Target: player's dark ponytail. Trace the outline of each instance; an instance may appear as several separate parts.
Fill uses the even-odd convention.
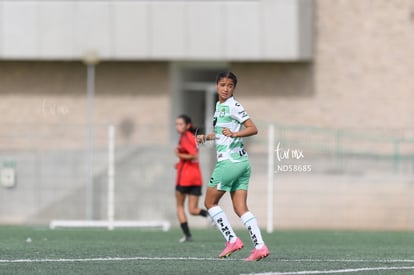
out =
[[[193,125],[192,120],[189,116],[185,114],[182,114],[177,117],[178,118],[183,119],[183,121],[184,121],[186,125],[190,125],[190,128],[187,130],[194,134],[198,131],[197,130]]]

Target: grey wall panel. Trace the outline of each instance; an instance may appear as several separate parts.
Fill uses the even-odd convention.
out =
[[[0,30],[0,59],[66,60],[81,60],[86,51],[96,50],[103,60],[206,60],[241,61],[245,60],[270,61],[297,61],[310,59],[312,50],[312,0],[271,0],[249,1],[70,1],[20,1],[2,0],[1,5]]]

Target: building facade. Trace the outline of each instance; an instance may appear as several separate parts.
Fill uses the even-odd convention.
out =
[[[96,66],[96,80],[93,116],[95,125],[113,124],[118,126],[116,142],[122,148],[159,145],[169,149],[177,139],[173,126],[175,117],[182,112],[189,113],[201,129],[208,130],[214,106],[214,75],[221,70],[232,70],[240,78],[236,94],[254,120],[261,125],[260,135],[265,135],[268,123],[342,129],[377,129],[404,138],[413,139],[414,111],[413,75],[414,69],[414,4],[412,0],[312,0],[180,1],[0,1],[0,115],[3,161],[14,156],[8,151],[46,150],[51,146],[57,150],[82,150],[86,145],[72,135],[72,131],[84,131],[88,120],[85,55],[93,51],[101,60]],[[360,219],[337,221],[335,213],[346,213],[347,204],[338,205],[335,212],[310,211],[309,217],[325,216],[322,220],[301,218],[305,209],[318,209],[331,203],[325,200],[322,192],[312,194],[310,201],[301,200],[297,210],[287,201],[310,183],[304,179],[293,178],[285,180],[294,184],[280,186],[276,208],[283,210],[277,214],[275,225],[285,227],[414,228],[414,219],[405,219],[392,227],[384,216],[373,216],[369,210]],[[17,172],[22,169],[19,183],[14,190],[3,189],[0,196],[16,198],[15,212],[6,213],[8,208],[1,206],[0,223],[44,222],[55,216],[49,209],[58,202],[44,195],[29,199],[36,210],[26,212],[16,203],[35,189],[30,179],[35,172],[27,172],[34,162],[17,161]],[[266,206],[261,198],[265,196],[266,174],[261,172],[252,177],[256,184],[251,199],[263,221],[266,216]],[[403,178],[396,188],[407,194],[413,194],[412,180]],[[96,128],[96,149],[106,150],[105,132]],[[398,204],[394,197],[388,197],[396,209],[410,215],[414,210],[408,203]],[[364,209],[366,201],[391,187],[386,184],[361,201],[357,206]],[[261,146],[252,142],[250,150],[261,159]],[[35,142],[30,140],[42,126],[42,135],[49,137]],[[361,180],[361,184],[352,190],[356,193],[374,183]],[[213,161],[206,156],[205,175],[207,179]],[[340,190],[333,187],[332,195],[342,199]],[[387,203],[375,202],[378,209],[387,208]],[[413,155],[411,142],[404,150]],[[323,185],[331,179],[325,179],[313,182]],[[52,181],[43,188],[52,190]],[[30,129],[25,133],[19,127]],[[168,151],[159,153],[168,157]],[[126,210],[120,214],[129,217]],[[57,132],[62,125],[68,126]],[[15,159],[28,159],[20,156]]]

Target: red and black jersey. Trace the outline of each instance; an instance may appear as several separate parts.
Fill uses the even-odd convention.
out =
[[[176,184],[182,186],[202,186],[202,178],[198,160],[198,158],[191,160],[185,160],[180,158],[179,162],[177,165],[177,171]],[[182,134],[179,141],[178,148],[179,153],[195,155],[198,155],[198,150],[194,134],[189,131]]]

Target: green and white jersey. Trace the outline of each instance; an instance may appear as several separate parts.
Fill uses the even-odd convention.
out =
[[[239,132],[243,124],[249,117],[240,103],[236,101],[232,96],[223,103],[217,102],[213,122],[216,139],[216,144],[217,162],[228,160],[235,162],[247,161],[248,157],[247,153],[244,149],[242,138],[237,137],[237,138],[227,137],[221,133],[224,128],[228,128],[233,132]]]

